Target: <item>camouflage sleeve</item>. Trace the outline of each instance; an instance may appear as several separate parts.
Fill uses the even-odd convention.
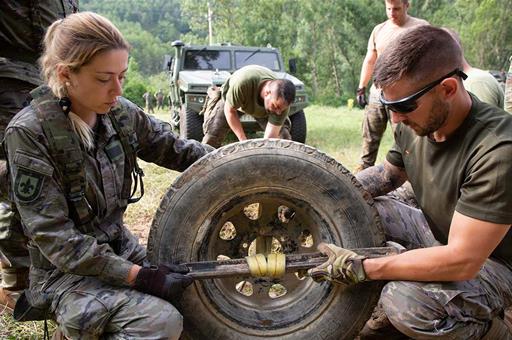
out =
[[[38,247],[43,256],[51,262],[59,271],[84,276],[93,276],[115,285],[126,285],[125,280],[133,263],[115,254],[111,247],[107,244],[98,244],[96,238],[81,233],[77,228],[68,214],[68,206],[57,171],[49,155],[46,147],[31,132],[19,127],[9,127],[6,134],[5,141],[7,147],[13,200],[20,214],[25,233],[34,245]]]
[[[194,140],[188,140],[180,138],[172,132],[170,124],[157,119],[144,113],[140,108],[126,100],[123,104],[124,109],[130,111],[128,116],[133,118],[132,123],[138,139],[139,147],[137,151],[137,156],[145,161],[154,163],[172,170],[183,171],[201,157],[214,150],[214,148]]]

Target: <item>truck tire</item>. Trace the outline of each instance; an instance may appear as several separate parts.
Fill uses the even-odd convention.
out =
[[[203,121],[203,116],[192,110],[187,108],[186,106],[182,106],[180,113],[180,121],[179,125],[180,133],[180,137],[188,139],[193,139],[198,141],[202,141],[203,137],[203,127],[202,129]]]
[[[225,146],[214,151],[196,162],[176,179],[162,200],[151,227],[148,245],[148,253],[151,263],[210,261],[223,258],[242,258],[248,255],[257,235],[271,237],[277,252],[290,253],[314,252],[319,242],[335,243],[348,248],[382,246],[385,240],[372,198],[362,190],[356,179],[338,162],[314,148],[291,141],[254,139]],[[244,278],[229,278],[195,281],[185,292],[177,307],[184,316],[184,339],[337,339],[353,339],[369,317],[378,300],[382,286],[379,281],[362,283],[357,286],[345,287],[327,282],[317,283],[296,273],[286,275],[280,279]],[[252,214],[245,210],[257,203],[257,207]],[[226,238],[226,227],[233,226]]]
[[[302,109],[289,117],[291,122],[291,127],[290,132],[293,141],[296,141],[301,143],[305,143],[306,139],[307,131],[307,127],[305,114]]]

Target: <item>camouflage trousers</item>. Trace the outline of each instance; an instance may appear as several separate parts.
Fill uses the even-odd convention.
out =
[[[26,286],[26,282],[29,263],[28,252],[26,246],[26,239],[23,233],[20,221],[11,210],[8,198],[8,179],[7,175],[6,162],[4,157],[0,157],[0,258],[2,283],[0,287],[12,290],[17,290],[22,289]],[[36,86],[29,83],[9,78],[0,78],[0,141],[3,141],[4,134],[6,126],[15,114],[28,104],[29,92]]]
[[[66,274],[46,290],[54,296],[50,311],[54,316],[62,333],[70,339],[178,339],[183,329],[183,317],[174,306],[162,299],[127,288],[115,287],[91,277],[82,277]]]
[[[380,91],[373,86],[370,89],[369,103],[365,108],[362,126],[362,149],[360,163],[363,169],[374,165],[376,161],[381,140],[383,136],[390,118],[387,111],[379,100]],[[394,130],[396,124],[391,124],[392,129]]]
[[[379,303],[388,319],[394,327],[407,336],[416,339],[431,339],[435,338],[450,339],[480,339],[489,329],[491,320],[496,317],[502,317],[505,309],[512,305],[512,271],[501,263],[488,258],[475,279],[465,281],[449,282],[427,282],[393,281],[386,284],[382,291]],[[409,249],[429,247],[441,244],[434,237],[421,211],[406,205],[388,197],[376,198],[376,206],[379,212],[387,239],[400,243]]]
[[[221,96],[220,87],[210,87],[208,90],[208,95],[202,111],[204,115],[204,119],[203,128],[204,136],[202,143],[211,145],[216,148],[220,147],[230,129],[224,113],[224,105],[225,103]],[[287,117],[280,131],[280,138],[291,140],[291,136],[290,132],[291,126],[291,121]],[[268,122],[267,118],[254,118],[264,131]],[[238,111],[239,116],[242,116],[242,112]]]
[[[512,113],[512,57],[511,55],[509,62],[510,60],[510,65],[509,70],[507,74],[506,80],[505,91],[505,100],[504,109],[510,113]]]

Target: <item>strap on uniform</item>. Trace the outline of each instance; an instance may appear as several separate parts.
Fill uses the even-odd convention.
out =
[[[53,158],[62,177],[67,200],[76,218],[77,226],[83,234],[88,234],[93,233],[92,221],[95,216],[85,196],[86,181],[83,152],[82,146],[67,117],[59,105],[57,100],[48,96],[44,95],[34,99],[33,106],[49,143],[49,151]]]
[[[115,130],[119,137],[125,156],[125,174],[131,174],[134,184],[131,190],[131,181],[125,180],[123,183],[122,194],[121,192],[122,198],[127,199],[128,204],[134,203],[140,200],[144,194],[144,186],[143,179],[144,173],[137,163],[137,156],[136,152],[138,144],[137,143],[136,138],[129,133],[129,128],[121,124],[119,120],[115,118],[114,114],[110,113],[108,115]],[[140,197],[133,198],[137,191],[139,182],[140,184]]]

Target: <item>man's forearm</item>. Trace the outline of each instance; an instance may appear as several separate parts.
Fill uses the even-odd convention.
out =
[[[359,87],[360,88],[366,87],[370,80],[374,70],[375,62],[376,58],[372,55],[367,55],[364,60],[362,66],[360,78]]]
[[[457,281],[470,279],[472,275],[473,269],[472,261],[449,246],[435,246],[437,247],[424,248],[411,250],[399,255],[364,260],[363,265],[367,277],[373,280],[399,280],[422,281]]]
[[[226,103],[224,110],[225,116],[228,124],[231,129],[237,137],[239,141],[242,141],[247,139],[241,123],[237,113],[236,109],[232,108]]]
[[[372,197],[376,197],[387,194],[402,185],[407,179],[405,171],[403,169],[393,166],[389,162],[368,168],[360,172],[356,175],[356,179],[360,182],[365,190],[370,193]]]

